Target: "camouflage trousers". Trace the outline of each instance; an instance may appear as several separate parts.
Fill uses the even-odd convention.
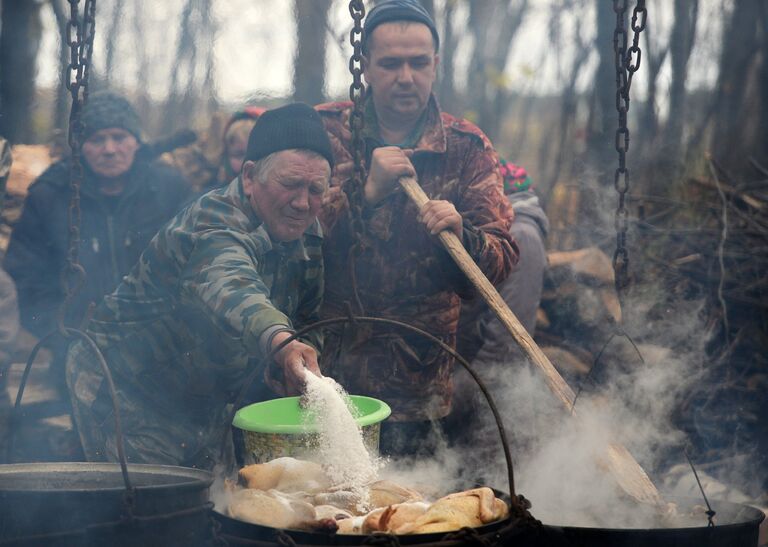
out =
[[[162,401],[154,401],[121,385],[119,374],[115,374],[116,404],[120,414],[123,444],[128,462],[135,463],[174,465],[210,469],[219,464],[231,465],[234,460],[230,426],[227,422],[229,407],[223,404],[205,405],[195,410],[182,407],[174,410]],[[119,461],[115,420],[115,406],[109,393],[108,385],[96,357],[82,342],[74,342],[67,353],[66,373],[74,417],[87,461]]]

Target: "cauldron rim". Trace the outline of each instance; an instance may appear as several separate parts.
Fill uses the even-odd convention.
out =
[[[715,523],[715,528],[725,529],[731,527],[743,526],[752,523],[758,525],[766,518],[766,514],[758,508],[748,504],[715,499],[710,499],[710,504],[715,512],[719,514],[724,506],[736,509],[743,513],[751,513],[751,516],[744,516],[737,521],[719,524]],[[620,528],[568,525],[542,521],[545,526],[566,529],[600,530],[609,533],[638,533],[660,531],[671,532],[683,532],[687,530],[706,528],[708,523],[704,519],[701,526],[638,528]],[[678,496],[661,496],[667,502],[680,503],[684,502],[689,504],[704,505],[704,499]],[[535,506],[530,510],[535,518]],[[714,520],[717,521],[717,515]]]
[[[63,491],[75,493],[100,492],[117,492],[126,490],[121,473],[120,464],[111,462],[36,462],[32,463],[0,464],[0,493],[59,493]],[[213,474],[207,470],[177,466],[149,464],[127,464],[129,476],[132,480],[134,491],[154,491],[172,488],[175,490],[191,488],[197,489],[202,485],[209,487],[213,481]],[[37,480],[43,480],[46,474],[56,477],[81,474],[86,475],[94,472],[112,475],[118,477],[114,485],[104,486],[29,487],[5,486],[3,479],[26,475]],[[151,484],[152,477],[162,477],[166,479],[182,479],[177,481],[173,480],[159,484]],[[133,479],[137,478],[149,478],[149,485]]]
[[[324,532],[288,529],[281,529],[250,523],[233,518],[214,508],[212,511],[214,515],[225,527],[233,525],[242,530],[249,528],[254,532],[259,531],[263,533],[283,531],[297,540],[297,545],[303,544],[302,539],[307,538],[325,538],[326,540],[341,539],[341,543],[329,543],[329,545],[342,545],[351,544],[368,535],[354,534],[337,534]],[[666,534],[685,534],[689,531],[707,529],[706,522],[699,526],[695,526],[672,528],[622,528],[590,527],[553,524],[548,522],[542,522],[545,528],[588,532],[595,531],[606,534],[618,534],[627,535],[631,534],[650,535],[661,533]],[[756,528],[766,517],[763,511],[751,505],[720,500],[709,500],[715,512],[726,507],[740,511],[741,517],[738,521],[720,524],[716,524],[714,528],[724,530],[752,525]],[[429,534],[398,535],[401,543],[418,545],[446,534]],[[681,503],[701,504],[703,500],[696,498],[673,496],[666,496],[664,500]],[[476,529],[480,533],[490,532],[507,523],[510,518],[506,518],[483,526]],[[535,506],[531,512],[535,518]],[[507,497],[503,493],[496,491],[497,495],[501,494]]]
[[[367,538],[372,534],[339,534],[335,532],[330,532],[294,529],[284,529],[251,523],[231,517],[215,508],[212,511],[214,518],[220,522],[226,535],[228,528],[234,527],[240,530],[248,530],[252,533],[245,536],[236,535],[233,537],[251,539],[257,532],[267,537],[282,532],[291,537],[298,546],[305,545],[313,545],[346,546],[358,545],[361,538]],[[430,533],[410,534],[397,536],[401,545],[417,545],[423,543],[430,543],[441,540],[445,535],[452,532],[442,532],[436,533]],[[500,529],[510,521],[510,516],[502,519],[474,528],[479,534],[491,534]]]

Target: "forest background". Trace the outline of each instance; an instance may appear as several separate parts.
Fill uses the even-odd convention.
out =
[[[627,158],[630,180],[628,249],[635,300],[625,300],[624,316],[637,312],[647,324],[696,301],[700,330],[688,334],[706,343],[700,360],[692,365],[697,379],[676,403],[675,418],[710,471],[746,460],[754,471],[753,497],[766,499],[768,467],[768,297],[768,3],[763,0],[647,0],[647,24],[640,37],[641,63],[632,85],[628,125],[631,138]],[[552,223],[548,244],[553,253],[595,248],[612,258],[616,241],[616,74],[613,40],[617,21],[611,0],[422,0],[441,32],[440,72],[436,90],[442,109],[475,121],[491,138],[502,156],[528,169]],[[189,127],[203,134],[216,130],[212,122],[249,103],[269,107],[293,100],[315,103],[348,98],[351,18],[345,0],[99,0],[90,90],[113,88],[128,95],[141,113],[149,141]],[[2,0],[0,35],[0,134],[16,144],[50,143],[67,130],[70,97],[63,82],[70,51],[62,36],[70,13],[67,0]],[[609,313],[580,332],[562,333],[569,321],[562,286],[550,278],[549,313],[536,336],[540,343],[555,340],[591,366],[618,319]],[[630,16],[636,2],[621,2]],[[653,340],[650,328],[637,336]]]

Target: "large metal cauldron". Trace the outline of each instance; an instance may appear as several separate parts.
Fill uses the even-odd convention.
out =
[[[701,525],[693,527],[638,529],[617,529],[566,527],[548,527],[561,531],[568,547],[753,547],[757,547],[758,539],[758,528],[764,517],[762,511],[750,506],[710,499],[712,509],[716,511],[715,526],[709,527],[706,517],[701,517]],[[696,505],[702,505],[702,499],[680,498],[669,497],[665,500],[677,503],[681,514],[688,512]]]
[[[764,517],[762,512],[752,507],[723,501],[710,501],[717,514],[715,526],[709,527],[705,517],[699,526],[681,528],[624,529],[586,528],[541,524],[532,526],[526,518],[515,522],[510,518],[475,529],[471,534],[427,534],[404,536],[357,536],[275,529],[236,520],[214,510],[213,514],[220,527],[219,534],[231,545],[250,545],[254,546],[295,545],[307,547],[322,546],[380,545],[384,546],[417,545],[424,547],[451,547],[461,545],[513,546],[528,547],[757,547],[758,528]],[[511,457],[500,417],[489,393],[466,361],[451,348],[424,331],[400,322],[380,318],[356,317],[355,321],[394,325],[419,334],[432,341],[449,353],[469,372],[484,394],[498,426],[509,474],[510,491],[514,492]],[[328,319],[305,327],[283,343],[312,329],[336,323],[353,321],[351,317]],[[687,514],[695,505],[701,505],[702,499],[669,499],[678,504],[681,514]],[[244,393],[255,377],[254,372],[241,389]],[[497,492],[497,496],[509,502],[509,497]],[[535,506],[531,511],[535,518]]]
[[[0,465],[0,545],[39,546],[183,546],[207,545],[212,532],[210,517],[209,488],[213,478],[209,472],[188,468],[154,465],[127,465],[132,487],[130,493],[126,488],[119,463],[27,463]]]
[[[55,547],[126,546],[200,546],[209,544],[213,531],[210,515],[209,488],[213,480],[212,474],[206,471],[175,466],[128,464],[125,455],[120,415],[112,376],[100,350],[86,333],[73,329],[65,329],[68,337],[78,337],[91,349],[105,376],[112,401],[119,463],[25,463],[0,465],[0,545]],[[37,353],[53,332],[40,340],[31,352],[18,390],[12,420],[8,451],[11,456],[27,378]]]
[[[292,530],[280,530],[265,526],[249,523],[234,519],[214,510],[214,519],[220,523],[219,535],[230,545],[272,546],[279,545],[293,545],[310,547],[321,546],[395,545],[418,545],[422,547],[439,546],[446,547],[468,543],[475,545],[518,545],[505,540],[511,539],[511,519],[506,519],[475,528],[470,534],[459,532],[455,534],[437,533],[395,536],[380,534],[373,536],[366,536]],[[556,547],[556,543],[534,541],[530,536],[523,545],[534,547]],[[522,539],[524,530],[514,532],[516,537]]]
[[[472,536],[466,535],[427,534],[393,537],[382,536],[376,537],[343,535],[315,532],[280,530],[239,521],[214,511],[214,518],[221,524],[220,535],[231,545],[267,546],[296,544],[304,547],[370,545],[372,540],[378,545],[419,545],[423,547],[450,547],[460,545],[491,545],[525,547],[757,547],[758,527],[764,516],[760,510],[749,506],[720,501],[710,501],[716,513],[717,526],[709,527],[704,517],[700,526],[693,527],[642,529],[615,529],[544,525],[537,527],[523,526],[515,530],[508,519],[477,528]],[[700,499],[669,499],[676,502],[682,513],[701,503]]]

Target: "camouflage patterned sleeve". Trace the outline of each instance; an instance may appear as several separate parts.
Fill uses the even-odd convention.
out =
[[[504,280],[517,262],[519,251],[509,231],[514,214],[508,201],[504,195],[502,182],[497,166],[496,155],[492,148],[486,147],[483,151],[477,150],[466,163],[462,179],[465,183],[457,209],[464,219],[463,241],[467,250],[491,282],[495,284]]]
[[[313,268],[304,281],[305,286],[302,292],[302,299],[297,310],[295,325],[297,330],[305,326],[320,320],[319,312],[322,302],[322,298],[324,287],[322,263],[320,263],[320,267]],[[301,337],[302,341],[311,344],[319,354],[322,350],[323,338],[321,330],[316,329],[306,334]]]
[[[208,311],[213,322],[229,335],[241,339],[247,350],[254,355],[261,355],[260,336],[265,330],[274,325],[291,325],[289,318],[274,307],[269,298],[269,289],[258,273],[257,257],[259,253],[255,242],[245,234],[230,230],[210,230],[198,238],[181,275],[180,284],[182,298],[186,299]]]

